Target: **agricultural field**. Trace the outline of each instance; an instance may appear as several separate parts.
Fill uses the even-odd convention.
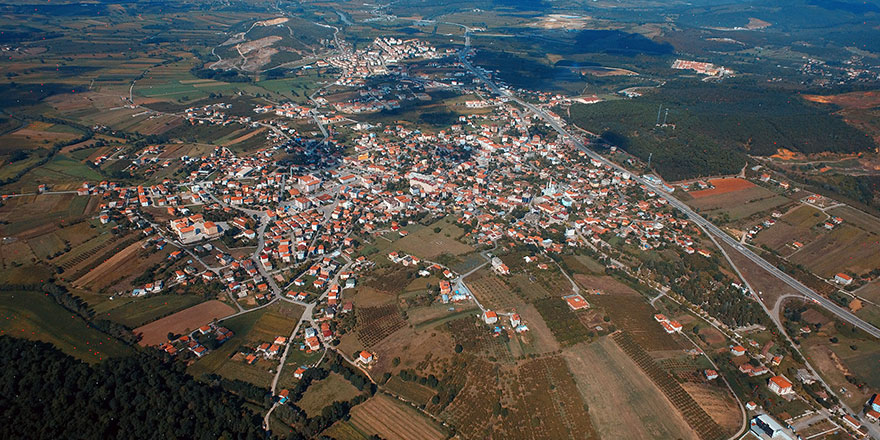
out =
[[[590,332],[578,317],[578,314],[584,314],[584,310],[573,311],[562,298],[546,298],[534,302],[535,307],[559,344],[564,347],[573,345],[590,339]]]
[[[70,223],[92,212],[85,211],[89,204],[89,197],[78,196],[71,194],[44,194],[40,195],[31,195],[9,198],[0,207],[0,220],[7,222],[2,225],[2,233],[7,236],[14,235],[23,238],[29,238],[53,231],[62,223]],[[36,185],[32,188],[36,190]]]
[[[791,245],[796,241],[806,245],[816,239],[821,233],[818,229],[820,224],[829,217],[817,209],[807,205],[801,205],[784,214],[774,225],[757,234],[754,241],[761,245],[765,245],[787,257],[799,251]]]
[[[669,334],[654,320],[653,315],[657,312],[641,296],[631,295],[590,295],[587,300],[604,311],[610,318],[610,322],[619,329],[627,331],[633,339],[648,351],[679,350],[683,348],[676,338]]]
[[[483,269],[468,277],[466,283],[469,289],[480,303],[485,307],[492,310],[496,310],[508,311],[520,307],[523,303],[503,279],[487,270]]]
[[[746,187],[742,185],[731,185],[730,190],[704,194],[700,197],[687,201],[690,206],[705,216],[713,217],[722,217],[734,222],[748,218],[754,215],[776,209],[793,202],[791,200],[763,187],[753,185]],[[695,193],[687,193],[692,197]],[[717,189],[705,191],[716,191]]]
[[[246,364],[238,352],[243,346],[253,348],[260,343],[270,342],[279,336],[288,337],[305,309],[301,306],[285,303],[276,303],[266,308],[220,321],[221,325],[233,331],[235,335],[216,350],[203,357],[190,367],[190,374],[197,378],[204,374],[217,374],[232,380],[238,379],[263,387],[268,387],[272,379],[274,370],[278,365],[278,361],[273,359],[259,361],[253,365]]]
[[[844,271],[860,274],[865,273],[880,267],[880,234],[876,232],[869,232],[852,225],[844,223],[833,230],[823,234],[789,257],[790,261],[803,265],[819,276],[825,278],[832,278],[837,273]]]
[[[590,419],[587,406],[578,389],[566,362],[560,357],[546,357],[525,362],[517,367],[517,379],[510,384],[510,393],[503,405],[509,406],[509,413],[505,416],[502,409],[502,420],[499,432],[503,432],[507,438],[526,438],[543,439],[580,438],[590,439],[598,438]]]
[[[342,376],[336,373],[331,373],[328,377],[319,381],[312,383],[297,403],[297,405],[305,411],[309,417],[314,417],[320,415],[322,409],[332,402],[339,401],[349,401],[361,393],[361,392]]]
[[[91,327],[81,318],[59,305],[43,292],[31,291],[0,291],[0,335],[5,335],[48,342],[53,344],[66,353],[79,359],[89,362],[98,362],[110,357],[124,356],[133,353],[131,348]]]
[[[204,297],[193,295],[178,295],[168,294],[166,295],[158,295],[142,298],[124,297],[102,303],[102,307],[96,307],[96,311],[102,317],[119,323],[131,328],[137,328],[159,319],[204,302]]]
[[[484,357],[492,361],[500,361],[509,363],[513,362],[513,357],[508,344],[500,337],[494,337],[490,327],[477,318],[475,313],[475,315],[454,320],[447,323],[447,329],[452,336],[457,345],[461,345],[464,352],[470,353]]]
[[[169,332],[181,334],[195,329],[210,322],[214,319],[219,319],[234,313],[234,309],[225,303],[216,300],[212,300],[188,308],[140,327],[133,329],[133,333],[142,335],[140,345],[149,346],[165,343]]]
[[[420,385],[415,382],[402,380],[399,376],[392,376],[384,385],[384,391],[387,391],[420,405],[426,405],[437,392],[425,386]]]
[[[675,408],[664,396],[656,386],[628,356],[617,345],[611,337],[603,337],[590,344],[580,344],[565,351],[564,355],[579,390],[589,408],[589,415],[595,430],[600,438],[627,438],[636,439],[677,438],[694,440],[698,438]]]
[[[715,422],[726,432],[736,432],[742,423],[741,409],[727,388],[718,383],[712,384],[688,382],[683,382],[682,386],[685,390]]]
[[[359,432],[363,433],[367,436],[376,435],[389,440],[442,440],[448,437],[446,430],[440,425],[420,414],[416,410],[405,405],[386,395],[379,393],[352,409],[349,423]]]
[[[648,378],[653,382],[679,412],[687,423],[701,440],[714,440],[726,438],[724,431],[684,389],[669,373],[659,367],[652,357],[626,332],[619,332],[614,334],[612,338],[622,351],[628,355]]]
[[[464,231],[447,217],[395,241],[392,247],[408,254],[416,255],[421,258],[432,259],[446,253],[456,256],[466,254],[473,251],[472,247],[457,240],[464,235]],[[410,226],[403,229],[409,230]],[[434,231],[439,227],[439,232]]]
[[[370,347],[378,343],[396,331],[406,326],[406,322],[402,317],[396,305],[384,305],[386,306],[366,307],[360,307],[356,309],[357,319],[357,336],[359,341],[366,347]]]
[[[142,240],[133,243],[99,264],[79,278],[72,281],[72,285],[97,291],[109,287],[115,287],[122,291],[128,290],[131,285],[130,281],[145,272],[148,268],[165,260],[173,248],[156,252],[151,245],[145,251]]]

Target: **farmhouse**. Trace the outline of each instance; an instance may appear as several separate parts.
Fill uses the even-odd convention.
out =
[[[496,312],[490,310],[486,310],[483,314],[482,318],[486,324],[492,324],[496,323],[498,319],[497,316]]]
[[[371,363],[373,360],[373,355],[370,353],[366,351],[361,351],[357,360],[365,365]]]
[[[835,275],[834,280],[837,283],[845,286],[849,285],[853,282],[853,278],[848,275],[844,273],[839,273]]]

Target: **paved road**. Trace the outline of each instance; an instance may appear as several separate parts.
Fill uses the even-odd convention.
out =
[[[775,266],[742,245],[735,239],[695,212],[688,206],[659,187],[616,164],[606,159],[594,151],[586,147],[578,138],[573,136],[563,127],[559,121],[551,117],[541,109],[518,98],[507,90],[502,90],[481,71],[475,68],[465,56],[470,45],[466,45],[465,49],[460,54],[460,60],[464,66],[480,79],[484,84],[497,94],[508,98],[530,110],[572,143],[577,148],[592,158],[619,171],[632,175],[635,181],[651,189],[671,205],[684,213],[689,219],[709,233],[716,236],[737,251],[806,297],[821,305],[845,321],[855,326],[876,338],[880,338],[880,329],[864,321],[849,311],[838,306],[833,302],[818,294]]]

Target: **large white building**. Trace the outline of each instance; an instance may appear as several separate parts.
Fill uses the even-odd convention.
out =
[[[751,432],[761,439],[784,440],[795,440],[796,437],[792,434],[790,430],[785,428],[770,416],[766,414],[761,414],[752,419],[750,425]]]

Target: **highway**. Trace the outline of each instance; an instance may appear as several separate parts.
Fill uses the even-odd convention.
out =
[[[612,162],[587,147],[576,137],[571,135],[558,121],[547,114],[541,109],[520,99],[508,91],[500,88],[481,71],[473,66],[466,56],[469,49],[468,39],[464,50],[459,53],[460,62],[495,93],[511,100],[530,110],[591,158],[620,171],[632,175],[635,181],[651,189],[671,205],[685,214],[690,220],[734,249],[794,289],[805,297],[810,299],[829,310],[841,319],[853,325],[874,337],[880,339],[880,329],[864,321],[849,311],[840,307],[830,300],[818,294],[792,277],[750,250],[742,246],[738,241],[698,214],[687,205],[656,185]]]

